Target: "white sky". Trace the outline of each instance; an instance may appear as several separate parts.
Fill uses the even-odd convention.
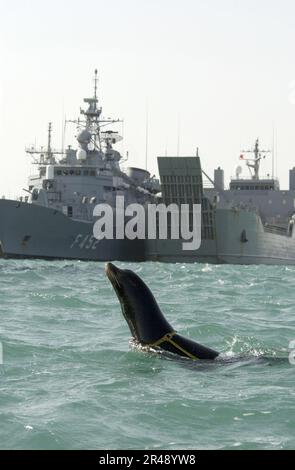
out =
[[[129,150],[130,165],[145,166],[146,102],[149,110],[149,168],[154,174],[157,170],[156,155],[176,155],[178,119],[180,123],[180,154],[194,156],[196,147],[200,148],[203,168],[211,174],[219,164],[224,168],[228,179],[234,172],[241,149],[251,147],[258,135],[264,148],[272,148],[273,125],[277,135],[277,172],[283,188],[288,186],[288,170],[295,164],[295,0],[113,0],[109,1],[91,0],[84,2],[73,0],[0,0],[0,80],[1,85],[0,120],[1,147],[0,194],[17,195],[25,187],[31,159],[25,155],[24,148],[29,143],[46,144],[48,122],[53,121],[53,145],[60,148],[63,113],[68,118],[76,118],[84,97],[93,95],[93,70],[98,67],[100,79],[99,90],[104,117],[124,117],[124,145],[119,150]],[[271,157],[263,163],[262,173],[271,172]],[[67,143],[73,144],[74,128],[68,128]]]

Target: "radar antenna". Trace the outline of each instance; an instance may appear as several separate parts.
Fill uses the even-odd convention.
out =
[[[99,70],[95,69],[95,75],[94,82],[95,86],[94,87],[94,97],[97,102],[97,91],[98,75],[98,71]]]
[[[52,156],[51,141],[52,128],[52,124],[53,123],[49,122],[48,131],[48,140],[47,153],[47,157],[49,160]]]
[[[94,74],[94,94],[92,98],[84,98],[84,103],[88,103],[88,108],[84,110],[80,108],[80,114],[85,117],[84,119],[72,120],[67,120],[66,123],[72,123],[77,125],[77,130],[84,129],[86,128],[92,135],[91,141],[95,148],[102,149],[101,128],[109,125],[121,122],[123,121],[119,119],[114,120],[109,118],[107,119],[101,117],[102,111],[102,107],[98,106],[98,82],[99,80],[98,75],[98,71],[99,70],[95,69]]]
[[[261,160],[266,158],[266,154],[272,152],[269,150],[260,150],[259,147],[259,139],[257,138],[254,149],[252,150],[242,150],[243,153],[240,156],[240,160],[246,161],[252,178],[254,180],[259,180],[259,174],[260,164]],[[244,154],[254,154],[254,158],[245,158]]]
[[[33,157],[33,163],[45,165],[52,164],[56,163],[55,155],[62,155],[65,153],[62,151],[58,151],[53,149],[52,146],[52,124],[53,123],[49,122],[48,129],[48,135],[47,148],[45,151],[44,147],[36,147],[35,145],[28,147],[26,147],[25,151]],[[34,157],[39,155],[39,158]]]

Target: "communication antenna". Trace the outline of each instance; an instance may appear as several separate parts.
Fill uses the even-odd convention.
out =
[[[177,129],[177,155],[179,158],[180,152],[180,116],[178,113]]]
[[[146,102],[146,141],[145,158],[145,168],[147,171],[148,163],[148,148],[149,128],[148,123],[149,117],[148,102]]]
[[[275,124],[273,122],[272,139],[272,177],[274,180],[277,164],[277,140],[276,138],[277,136]]]
[[[242,167],[240,166],[239,165],[236,169],[236,179],[240,179],[239,178],[242,172]]]
[[[94,99],[97,100],[97,92],[98,76],[98,71],[99,70],[95,69],[94,85]]]
[[[64,154],[65,142],[66,126],[67,124],[66,117],[67,116],[63,115],[62,128],[62,137],[61,150],[62,154]]]
[[[49,158],[52,156],[51,142],[52,130],[52,124],[53,123],[49,122],[48,129],[48,141],[47,154]]]
[[[257,138],[256,140],[254,149],[250,150],[242,150],[243,154],[240,155],[240,160],[242,160],[246,161],[246,163],[249,169],[251,176],[253,180],[259,180],[259,174],[260,164],[261,160],[266,158],[266,154],[272,152],[269,150],[261,150],[259,147],[259,139]],[[244,154],[254,154],[254,157],[250,158],[245,158]],[[253,169],[253,174],[252,172]]]

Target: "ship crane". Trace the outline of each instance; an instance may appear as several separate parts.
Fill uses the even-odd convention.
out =
[[[259,139],[257,139],[255,143],[255,146],[253,150],[242,150],[243,153],[240,156],[240,160],[246,161],[246,163],[249,169],[251,176],[253,180],[259,180],[259,174],[260,164],[261,160],[266,158],[266,154],[272,152],[269,150],[260,150],[259,147]],[[246,158],[245,159],[244,154],[254,154],[254,158]]]

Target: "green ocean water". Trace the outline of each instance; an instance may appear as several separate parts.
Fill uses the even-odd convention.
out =
[[[4,362],[0,367],[0,449],[288,449],[295,449],[295,367],[289,363],[289,342],[295,338],[295,268],[270,266],[217,266],[150,263],[117,265],[135,270],[150,286],[168,320],[179,333],[222,352],[221,360],[209,363],[173,360],[132,350],[129,345],[130,334],[111,286],[105,275],[102,263],[0,260],[0,340],[3,346]]]

